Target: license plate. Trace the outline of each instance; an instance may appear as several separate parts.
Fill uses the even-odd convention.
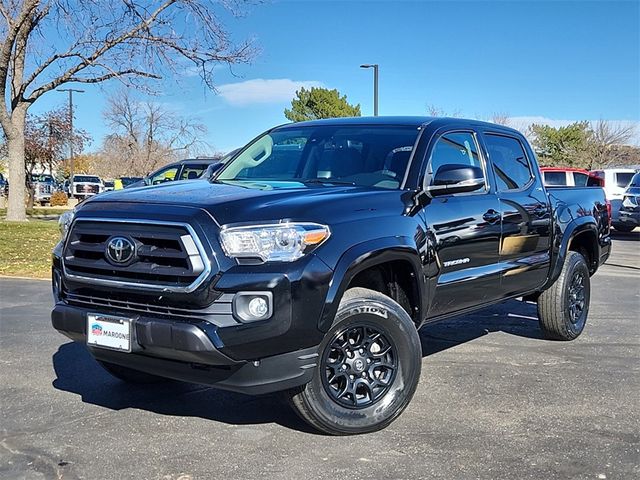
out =
[[[130,318],[100,314],[87,314],[87,344],[91,346],[126,352],[131,352],[131,331],[132,319]]]

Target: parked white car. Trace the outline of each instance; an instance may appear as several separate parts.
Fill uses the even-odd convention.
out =
[[[611,218],[613,224],[617,221],[625,191],[631,180],[636,172],[636,170],[629,168],[611,168],[609,169],[595,170],[591,172],[604,181],[603,187],[605,192],[606,199],[610,201],[612,211]]]
[[[79,175],[74,175],[71,182],[71,186],[69,194],[70,196],[79,200],[83,200],[87,198],[103,192],[105,187],[103,182],[98,176],[81,174]]]

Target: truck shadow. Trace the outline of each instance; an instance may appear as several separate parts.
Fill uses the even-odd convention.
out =
[[[610,233],[612,239],[619,241],[636,241],[636,242],[640,241],[640,229],[637,229],[631,232],[620,232],[613,229]]]
[[[501,304],[486,308],[464,316],[450,318],[439,322],[423,326],[419,331],[422,345],[423,357],[431,355],[495,332],[501,332],[517,336],[540,340],[544,338],[538,324],[537,307],[534,303],[512,300]]]
[[[219,390],[211,387],[170,381],[154,385],[132,386],[117,380],[100,367],[82,344],[70,342],[60,346],[52,359],[56,377],[53,383],[54,388],[79,395],[83,402],[115,410],[134,408],[157,413],[162,415],[196,417],[234,425],[251,425],[273,423],[292,429],[309,433],[317,433],[295,415],[283,399],[281,394],[251,396]],[[423,356],[429,356],[496,331],[532,338],[542,338],[537,322],[535,305],[512,301],[504,305],[491,307],[474,314],[451,319],[423,327],[420,332]]]
[[[279,394],[252,396],[215,389],[211,387],[172,381],[148,385],[131,385],[120,381],[109,374],[97,363],[82,344],[70,342],[60,346],[58,350],[53,356],[53,365],[56,376],[52,384],[54,388],[79,395],[84,402],[114,410],[133,408],[171,416],[196,417],[234,425],[252,425],[268,423],[276,423],[285,427],[310,433],[316,433],[307,424],[300,420]]]

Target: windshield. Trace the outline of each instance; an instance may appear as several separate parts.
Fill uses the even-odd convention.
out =
[[[630,187],[628,188],[639,188],[640,186],[640,173],[636,173],[631,180],[628,186]]]
[[[616,174],[616,186],[623,188],[626,188],[629,183],[634,175],[634,173],[632,172],[619,172],[617,173]]]
[[[417,127],[403,126],[325,126],[317,126],[284,128],[261,136],[226,165],[214,181],[243,183],[246,187],[255,184],[265,184],[269,187],[283,187],[306,183],[323,185],[344,184],[394,189],[400,188],[419,131]]]
[[[32,180],[33,182],[54,183],[54,178],[49,174],[32,174]]]
[[[100,183],[100,178],[96,176],[84,176],[76,175],[72,178],[74,182],[93,183]]]

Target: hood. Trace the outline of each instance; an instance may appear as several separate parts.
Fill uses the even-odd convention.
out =
[[[119,202],[133,204],[185,206],[201,208],[207,211],[221,224],[264,222],[282,220],[305,221],[317,221],[325,223],[333,223],[337,220],[348,221],[366,216],[381,216],[401,213],[410,200],[411,192],[405,191],[356,186],[311,185],[306,186],[297,182],[280,182],[255,184],[248,186],[214,183],[206,181],[174,181],[162,185],[106,192],[88,201],[87,204]]]

